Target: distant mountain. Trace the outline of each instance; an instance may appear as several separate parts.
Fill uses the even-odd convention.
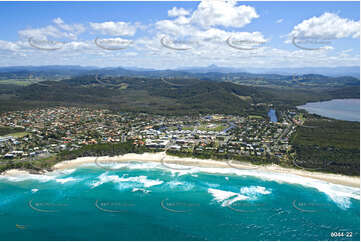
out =
[[[208,65],[210,66],[201,67],[179,68],[175,70],[190,72],[193,73],[207,73],[211,72],[228,73],[239,73],[246,72],[256,74],[268,74],[291,75],[317,74],[323,75],[335,77],[342,76],[350,76],[360,78],[360,66],[338,67],[311,67],[289,68],[242,68],[226,67],[222,67],[214,65]]]
[[[91,66],[77,66],[67,65],[61,66],[57,65],[49,66],[22,66],[0,67],[0,73],[11,72],[45,72],[58,73],[77,74],[81,75],[88,71],[93,72],[97,71],[104,72],[110,72],[119,75],[125,74],[136,75],[147,75],[151,76],[160,75],[165,75],[179,73],[183,74],[188,73],[194,74],[197,73],[201,74],[210,73],[221,73],[225,74],[232,73],[264,74],[290,75],[294,75],[317,74],[334,77],[345,76],[350,76],[360,78],[360,66],[338,67],[315,67],[285,68],[249,68],[241,67],[237,68],[233,67],[223,67],[212,64],[204,67],[188,67],[164,70],[160,70],[148,68],[130,67],[106,67],[106,68]]]
[[[216,65],[213,64],[205,67],[198,67],[182,68],[178,68],[174,70],[189,72],[194,73],[207,73],[211,72],[226,73],[234,73],[245,72],[245,70],[244,69],[229,67],[220,67]]]
[[[42,72],[67,71],[71,70],[74,71],[78,71],[91,70],[100,69],[99,67],[83,66],[62,65],[61,65],[52,65],[48,66],[14,66],[4,67],[0,67],[0,73],[7,72],[24,71],[33,72]]]
[[[360,67],[358,66],[351,66],[347,67],[314,67],[292,68],[255,68],[247,69],[247,71],[255,73],[281,74],[282,75],[292,75],[299,74],[297,75],[309,74],[313,73],[322,75],[335,77],[344,76],[350,76],[358,78],[360,78]]]

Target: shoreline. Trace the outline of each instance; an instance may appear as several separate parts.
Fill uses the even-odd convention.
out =
[[[145,153],[141,154],[129,153],[124,155],[111,157],[107,156],[99,157],[82,157],[72,160],[68,160],[57,163],[52,168],[54,171],[67,169],[76,168],[82,165],[91,164],[95,164],[100,167],[102,167],[98,164],[106,164],[128,162],[153,162],[162,163],[165,168],[171,169],[173,164],[193,167],[208,168],[230,168],[242,170],[252,170],[271,173],[288,174],[297,175],[297,176],[310,178],[334,184],[342,185],[356,188],[360,188],[360,177],[356,177],[337,174],[326,173],[290,168],[281,167],[281,166],[273,164],[269,165],[254,165],[248,162],[243,162],[228,160],[224,160],[220,161],[207,159],[187,158],[183,158],[175,156],[166,155],[165,152],[160,152],[156,153]],[[12,169],[4,172],[0,175],[8,175],[13,176],[22,175],[29,172],[24,170]],[[177,167],[173,167],[175,171],[180,171],[190,169],[181,169]],[[42,172],[41,172],[38,174],[46,174]]]

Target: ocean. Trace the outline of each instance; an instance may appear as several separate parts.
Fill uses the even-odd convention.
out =
[[[299,109],[304,109],[310,113],[315,114],[326,117],[341,120],[352,121],[356,121],[360,122],[360,99],[336,99],[328,101],[307,103],[306,105],[298,106]]]
[[[288,241],[303,240],[360,240],[360,189],[337,185],[289,174],[278,174],[262,172],[257,170],[239,170],[235,168],[188,168],[177,165],[168,168],[159,163],[128,162],[109,167],[90,164],[74,169],[52,172],[45,175],[29,175],[18,177],[0,176],[0,240],[172,240],[284,240]]]

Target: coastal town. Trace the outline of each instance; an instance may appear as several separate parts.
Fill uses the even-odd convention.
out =
[[[115,113],[105,109],[94,109],[79,107],[57,107],[4,113],[0,117],[0,127],[7,127],[22,131],[0,136],[0,158],[1,162],[18,161],[26,161],[49,157],[63,151],[70,151],[78,149],[83,146],[94,144],[131,142],[150,149],[192,154],[193,153],[203,154],[208,153],[224,155],[235,155],[247,157],[275,157],[279,159],[287,159],[291,150],[290,137],[295,131],[296,126],[302,123],[302,115],[295,110],[291,110],[278,112],[279,118],[275,117],[274,109],[271,117],[226,115],[215,114],[209,115],[181,116],[165,116],[143,113]]]

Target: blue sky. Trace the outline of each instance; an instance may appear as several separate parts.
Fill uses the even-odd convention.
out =
[[[162,69],[189,66],[206,66],[212,64],[237,67],[273,67],[342,66],[359,65],[360,45],[359,41],[360,23],[360,9],[359,2],[242,2],[213,0],[200,2],[24,2],[0,2],[0,19],[3,23],[0,27],[0,66],[29,65],[48,65],[119,66],[133,66]],[[96,37],[98,42],[93,42]]]

